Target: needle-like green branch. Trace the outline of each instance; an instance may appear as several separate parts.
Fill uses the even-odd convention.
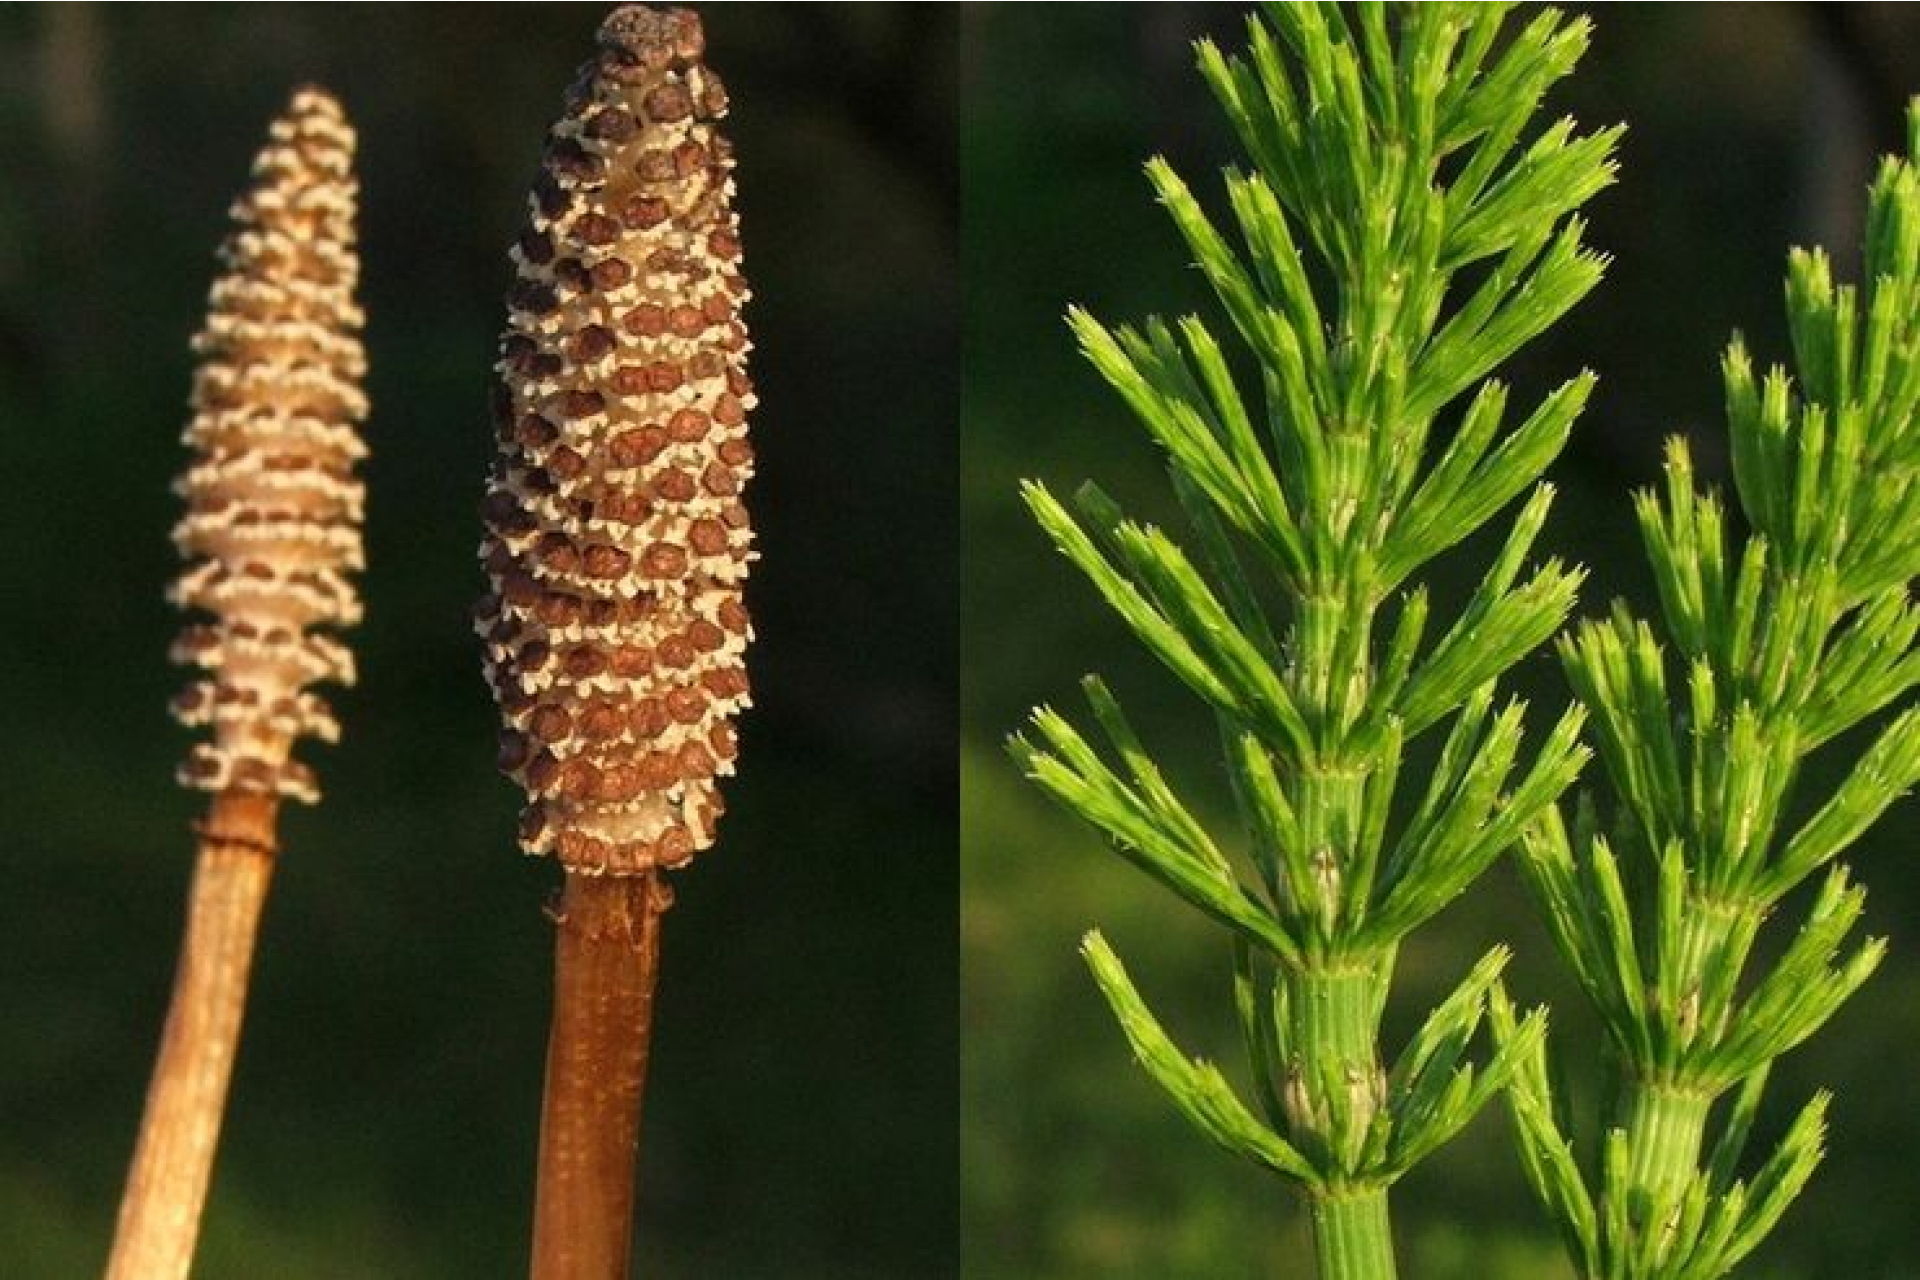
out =
[[[1811,753],[1905,698],[1920,679],[1920,613],[1908,591],[1920,559],[1911,531],[1920,503],[1920,237],[1920,101],[1911,112],[1914,151],[1883,163],[1871,192],[1863,285],[1836,287],[1824,253],[1797,249],[1789,258],[1786,297],[1797,377],[1776,366],[1761,379],[1737,337],[1723,362],[1736,494],[1750,533],[1735,539],[1717,496],[1698,490],[1685,441],[1671,442],[1664,491],[1639,495],[1635,507],[1659,591],[1663,629],[1616,610],[1561,641],[1561,658],[1590,719],[1611,786],[1605,824],[1585,806],[1570,826],[1550,807],[1531,824],[1522,863],[1562,954],[1595,1007],[1620,1066],[1594,1188],[1573,1158],[1540,1047],[1517,1072],[1513,1100],[1526,1170],[1588,1280],[1712,1280],[1729,1272],[1770,1230],[1820,1159],[1824,1096],[1814,1098],[1756,1174],[1739,1176],[1739,1157],[1772,1060],[1814,1034],[1875,969],[1884,945],[1848,942],[1865,900],[1834,859],[1920,778],[1920,709],[1909,707],[1879,727],[1833,793],[1815,803],[1797,783]],[[1797,933],[1773,959],[1754,955],[1762,924],[1789,890],[1828,868]],[[1709,1146],[1714,1103],[1733,1097]],[[1495,1031],[1516,1031],[1511,1014],[1496,1010]]]
[[[1218,1069],[1183,1057],[1097,933],[1085,952],[1140,1061],[1204,1134],[1294,1182],[1310,1196],[1322,1280],[1376,1280],[1394,1274],[1386,1188],[1462,1126],[1532,1052],[1543,1024],[1528,1018],[1484,1066],[1467,1055],[1506,953],[1488,955],[1389,1068],[1377,1041],[1399,941],[1456,897],[1561,796],[1586,759],[1575,712],[1524,752],[1522,704],[1497,697],[1495,680],[1561,628],[1582,575],[1556,561],[1527,565],[1553,495],[1541,481],[1593,387],[1580,373],[1512,423],[1496,368],[1575,305],[1599,280],[1605,259],[1585,247],[1578,207],[1612,180],[1616,129],[1580,135],[1569,120],[1536,129],[1536,107],[1585,49],[1588,24],[1547,9],[1516,28],[1505,4],[1267,5],[1238,57],[1203,42],[1199,65],[1253,163],[1226,173],[1224,217],[1211,213],[1164,161],[1146,174],[1227,319],[1226,332],[1195,316],[1113,328],[1076,309],[1069,320],[1085,354],[1164,452],[1188,528],[1181,534],[1132,520],[1092,485],[1068,504],[1037,483],[1023,491],[1037,522],[1135,635],[1213,714],[1243,830],[1217,834],[1147,753],[1105,684],[1086,684],[1103,746],[1044,708],[1011,748],[1030,779],[1111,838],[1124,856],[1232,934],[1238,960],[1235,992],[1259,1104],[1244,1104]],[[1435,621],[1415,574],[1519,501],[1505,544],[1456,620]],[[1399,786],[1404,752],[1425,732],[1445,728],[1437,759],[1418,790]]]

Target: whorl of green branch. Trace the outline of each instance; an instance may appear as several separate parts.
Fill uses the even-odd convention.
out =
[[[1613,797],[1604,825],[1584,804],[1569,828],[1548,809],[1529,830],[1522,862],[1563,956],[1599,1013],[1620,1071],[1594,1193],[1567,1148],[1568,1127],[1537,1052],[1518,1074],[1514,1102],[1529,1172],[1586,1277],[1705,1280],[1725,1274],[1768,1232],[1819,1161],[1824,1097],[1816,1097],[1756,1175],[1738,1174],[1739,1154],[1771,1061],[1816,1032],[1875,969],[1883,943],[1849,944],[1865,896],[1832,861],[1920,777],[1920,711],[1910,706],[1877,731],[1835,791],[1815,803],[1795,783],[1813,750],[1901,700],[1920,680],[1920,615],[1908,587],[1920,564],[1920,484],[1920,172],[1920,101],[1910,113],[1911,156],[1884,161],[1871,192],[1862,287],[1835,287],[1825,254],[1797,249],[1789,257],[1786,299],[1797,379],[1778,366],[1759,379],[1738,338],[1723,362],[1737,496],[1751,533],[1732,538],[1719,499],[1697,490],[1685,443],[1670,444],[1664,493],[1641,493],[1635,506],[1659,590],[1665,639],[1618,605],[1609,619],[1585,624],[1560,644],[1566,670],[1590,717]],[[1777,958],[1755,961],[1760,926],[1783,896],[1823,866],[1829,869],[1797,934]],[[1683,1139],[1634,1129],[1660,1098],[1691,1100]],[[1705,1119],[1714,1099],[1739,1088],[1718,1140],[1702,1159]]]
[[[1494,680],[1558,631],[1581,576],[1558,562],[1525,565],[1552,498],[1539,478],[1560,450],[1593,382],[1582,373],[1512,424],[1495,368],[1575,305],[1599,280],[1605,259],[1584,247],[1577,207],[1612,180],[1616,129],[1580,135],[1569,120],[1530,130],[1536,106],[1585,49],[1588,24],[1546,9],[1516,30],[1502,5],[1273,4],[1251,23],[1244,57],[1201,43],[1199,65],[1254,163],[1226,172],[1227,223],[1216,222],[1162,160],[1146,172],[1231,325],[1231,345],[1197,316],[1111,329],[1076,309],[1070,320],[1086,355],[1165,452],[1188,537],[1131,520],[1091,485],[1070,506],[1036,483],[1024,491],[1036,520],[1140,640],[1215,714],[1243,830],[1217,836],[1163,775],[1097,678],[1085,686],[1105,751],[1046,708],[1011,748],[1033,781],[1111,838],[1122,855],[1232,933],[1239,959],[1238,1004],[1260,1103],[1244,1106],[1216,1070],[1177,1052],[1097,933],[1085,951],[1141,1062],[1213,1140],[1330,1198],[1384,1187],[1463,1125],[1519,1061],[1539,1024],[1478,1071],[1465,1057],[1505,952],[1488,955],[1388,1071],[1375,1045],[1397,942],[1454,898],[1559,797],[1584,763],[1576,711],[1525,759],[1520,702],[1497,698]],[[1412,575],[1524,497],[1502,549],[1458,619],[1430,630],[1428,596]],[[1439,726],[1447,730],[1437,763],[1408,795],[1397,784],[1406,745]]]

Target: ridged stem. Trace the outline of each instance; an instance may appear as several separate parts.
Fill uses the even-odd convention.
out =
[[[1676,1087],[1668,1083],[1633,1080],[1626,1084],[1622,1107],[1628,1154],[1627,1204],[1631,1221],[1643,1238],[1666,1234],[1675,1229],[1680,1199],[1699,1169],[1705,1125],[1713,1098],[1703,1091]]]
[[[1284,1098],[1296,1142],[1330,1151],[1329,1162],[1348,1168],[1381,1102],[1384,1086],[1377,1048],[1380,995],[1390,958],[1382,956],[1338,970],[1306,970],[1287,977],[1288,1036],[1293,1062]],[[1310,1195],[1311,1219],[1319,1280],[1394,1280],[1395,1267],[1386,1187],[1367,1184],[1337,1187]]]
[[[241,1027],[258,925],[274,867],[276,798],[229,791],[215,796],[203,826],[174,988],[106,1271],[107,1280],[184,1280],[191,1267]]]
[[[625,1280],[629,1265],[642,1094],[649,1054],[661,917],[673,898],[657,875],[598,876],[569,872],[555,919],[557,929],[554,998],[541,1125],[531,1275],[534,1280]]]
[[[1680,1079],[1630,1072],[1623,1081],[1615,1113],[1626,1135],[1628,1183],[1625,1192],[1630,1221],[1644,1240],[1664,1237],[1675,1228],[1681,1197],[1699,1171],[1706,1122],[1713,1102],[1713,1092]],[[1672,1011],[1672,1033],[1687,1045],[1703,1034],[1718,1036],[1725,1018],[1725,1008],[1703,1009],[1700,995],[1714,970],[1731,967],[1736,974],[1744,963],[1758,919],[1754,913],[1709,900],[1689,899],[1679,928],[1680,942],[1673,960],[1679,975],[1668,983],[1689,994],[1681,1008]],[[1666,1241],[1660,1238],[1655,1255],[1664,1250]]]
[[[1331,967],[1311,968],[1285,976],[1291,1077],[1284,1096],[1295,1141],[1320,1149],[1331,1168],[1350,1168],[1385,1093],[1378,1054],[1379,1019],[1393,960],[1391,951],[1342,957]],[[1354,866],[1363,822],[1366,772],[1349,761],[1329,757],[1301,771],[1299,799],[1301,837],[1307,848],[1314,883],[1303,893],[1326,936],[1337,936],[1351,916],[1350,897],[1358,891],[1346,878]],[[1393,1280],[1396,1274],[1386,1186],[1363,1184],[1332,1187],[1309,1194],[1318,1280]],[[1325,732],[1345,723],[1347,711],[1365,692],[1365,669],[1353,660],[1366,647],[1352,644],[1354,628],[1364,626],[1339,595],[1320,593],[1301,599],[1295,638],[1299,659],[1298,695]],[[1348,435],[1335,450],[1335,484],[1342,487],[1358,483],[1356,441]]]
[[[1320,1280],[1393,1280],[1396,1274],[1386,1188],[1372,1187],[1341,1196],[1312,1198],[1311,1219]]]

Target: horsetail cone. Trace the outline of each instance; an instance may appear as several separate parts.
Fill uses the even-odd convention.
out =
[[[500,348],[493,408],[500,449],[482,508],[488,531],[480,551],[492,588],[477,610],[489,679],[504,718],[499,766],[528,793],[519,836],[527,853],[555,855],[573,873],[636,875],[681,865],[712,844],[722,803],[715,780],[733,772],[734,717],[749,704],[744,652],[752,634],[741,591],[755,553],[742,491],[753,473],[745,420],[756,401],[744,367],[750,344],[739,313],[749,294],[741,274],[730,143],[715,128],[728,109],[725,89],[703,62],[703,30],[695,13],[627,5],[609,15],[548,142],[513,258],[516,274]]]
[[[219,253],[223,271],[211,290],[208,321],[193,346],[201,361],[192,392],[193,418],[183,437],[196,459],[175,487],[188,504],[173,539],[188,565],[170,594],[176,604],[210,618],[187,625],[175,643],[174,658],[202,673],[175,698],[172,711],[184,725],[210,727],[213,740],[197,744],[179,771],[183,784],[219,793],[237,792],[314,802],[319,796],[312,770],[291,756],[301,738],[336,739],[338,722],[312,685],[353,682],[353,654],[327,630],[356,623],[362,610],[350,575],[362,567],[363,488],[353,469],[366,452],[356,426],[367,414],[354,230],[357,188],[352,171],[355,136],[337,102],[324,91],[298,90],[254,163],[252,188],[233,206],[234,230]]]
[[[272,126],[247,192],[235,205],[206,324],[193,345],[199,359],[185,440],[195,458],[176,487],[188,507],[173,536],[187,566],[169,594],[196,616],[175,642],[174,657],[199,673],[172,705],[183,724],[211,729],[211,740],[196,744],[179,772],[183,783],[215,793],[201,825],[180,958],[105,1275],[108,1280],[186,1280],[191,1266],[240,1035],[255,941],[276,855],[275,819],[281,799],[317,800],[314,775],[291,754],[303,737],[335,738],[338,724],[312,685],[353,680],[352,655],[329,630],[356,622],[361,608],[350,576],[362,565],[362,488],[353,471],[365,451],[356,428],[367,412],[354,235],[353,133],[334,98],[303,88]]]

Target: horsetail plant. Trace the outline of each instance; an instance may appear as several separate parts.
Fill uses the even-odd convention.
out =
[[[1239,840],[1213,833],[1166,779],[1098,678],[1085,689],[1116,766],[1062,716],[1042,708],[1011,749],[1032,781],[1109,836],[1123,855],[1232,934],[1236,1009],[1251,1065],[1257,1110],[1243,1103],[1216,1068],[1179,1053],[1098,931],[1084,952],[1141,1064],[1206,1136],[1293,1182],[1309,1203],[1319,1274],[1327,1280],[1375,1280],[1395,1274],[1387,1188],[1470,1120],[1536,1042],[1538,1017],[1477,1068],[1467,1055],[1506,951],[1485,956],[1388,1067],[1378,1037],[1400,941],[1449,903],[1561,795],[1584,763],[1577,710],[1561,719],[1529,761],[1521,757],[1523,704],[1496,698],[1495,680],[1556,633],[1570,609],[1581,574],[1554,562],[1524,570],[1553,495],[1538,479],[1558,453],[1593,384],[1585,373],[1557,388],[1514,427],[1495,368],[1574,306],[1599,281],[1605,260],[1584,247],[1579,205],[1611,182],[1616,129],[1580,135],[1571,120],[1529,130],[1542,96],[1572,69],[1587,44],[1587,23],[1547,9],[1515,29],[1503,4],[1338,5],[1274,4],[1249,22],[1250,51],[1233,58],[1202,41],[1199,66],[1254,163],[1225,175],[1237,249],[1163,160],[1146,171],[1239,338],[1231,354],[1199,317],[1111,330],[1076,309],[1070,322],[1087,356],[1164,450],[1194,550],[1125,515],[1095,487],[1083,488],[1072,510],[1039,483],[1024,490],[1037,521],[1146,646],[1214,713],[1242,828]],[[1429,596],[1414,575],[1525,496],[1502,547],[1461,614],[1429,644]],[[1446,728],[1424,787],[1399,787],[1403,756],[1423,734]]]
[[[1920,100],[1909,112],[1909,157],[1884,160],[1871,191],[1862,286],[1836,286],[1824,252],[1793,251],[1785,291],[1797,381],[1781,366],[1760,377],[1737,337],[1722,363],[1736,496],[1749,532],[1736,536],[1718,497],[1698,490],[1685,440],[1669,443],[1664,493],[1642,493],[1634,504],[1661,600],[1662,632],[1617,605],[1608,619],[1583,624],[1559,646],[1572,686],[1590,714],[1612,795],[1602,810],[1582,803],[1570,824],[1548,808],[1528,828],[1521,861],[1561,954],[1601,1017],[1608,1063],[1601,1148],[1589,1169],[1573,1156],[1565,1093],[1550,1077],[1544,1044],[1527,1041],[1510,1097],[1527,1172],[1586,1280],[1712,1280],[1731,1271],[1771,1230],[1821,1159],[1826,1093],[1815,1094],[1757,1170],[1741,1174],[1743,1151],[1773,1061],[1817,1031],[1876,968],[1883,942],[1849,943],[1865,897],[1834,859],[1920,777],[1920,710],[1910,706],[1877,731],[1837,786],[1813,803],[1802,784],[1805,762],[1920,683],[1920,614],[1908,592],[1920,558],[1912,533],[1920,508],[1920,172]],[[1827,867],[1792,941],[1756,956],[1764,922],[1794,888]],[[1500,1000],[1493,1025],[1518,1045],[1512,1011]]]
[[[532,1263],[534,1280],[608,1280],[627,1275],[642,1088],[648,1056],[662,914],[672,901],[664,876],[711,845],[722,806],[716,780],[734,771],[734,718],[749,702],[743,653],[752,633],[742,597],[753,537],[740,494],[753,472],[745,417],[756,401],[745,371],[747,340],[730,143],[717,130],[728,96],[703,61],[704,31],[694,12],[625,5],[610,14],[550,136],[519,241],[493,411],[501,449],[483,503],[488,532],[481,551],[492,588],[477,610],[489,679],[503,715],[499,765],[528,792],[519,838],[526,853],[556,855],[566,873],[558,909],[554,1002],[541,1130]]]
[[[179,967],[106,1273],[110,1280],[183,1280],[191,1264],[240,1031],[256,934],[277,851],[276,814],[282,799],[318,800],[313,772],[290,754],[302,738],[335,739],[338,721],[310,686],[354,679],[352,652],[324,629],[357,623],[361,608],[350,575],[361,567],[363,487],[352,471],[366,451],[356,425],[367,413],[354,232],[353,132],[333,97],[312,88],[297,91],[253,165],[253,187],[232,209],[236,227],[220,254],[224,272],[212,288],[185,441],[196,459],[176,486],[188,507],[173,536],[186,565],[171,599],[204,618],[183,628],[173,658],[203,673],[172,702],[176,719],[213,734],[194,748],[178,774],[183,785],[213,793],[199,846]]]

